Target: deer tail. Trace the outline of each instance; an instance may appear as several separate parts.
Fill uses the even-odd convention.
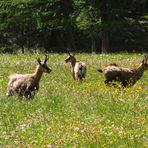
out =
[[[97,68],[98,72],[103,73],[102,69],[98,69]]]

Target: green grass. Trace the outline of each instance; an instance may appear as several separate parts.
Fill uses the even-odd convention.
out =
[[[0,55],[0,125],[0,146],[5,147],[47,147],[53,145],[59,147],[111,147],[115,148],[134,147],[147,147],[148,143],[148,136],[147,138],[148,128],[147,118],[148,112],[148,72],[146,71],[141,79],[133,86],[124,90],[117,88],[108,87],[104,85],[104,78],[102,74],[98,73],[96,69],[104,66],[110,63],[116,63],[125,67],[134,68],[138,66],[143,58],[143,54],[107,54],[103,55],[89,54],[80,54],[76,55],[77,59],[84,61],[87,65],[87,79],[82,83],[73,80],[70,71],[70,64],[65,64],[64,59],[68,56],[65,54],[49,54],[49,58],[48,65],[52,68],[52,72],[49,74],[43,74],[40,83],[40,88],[33,100],[28,100],[15,95],[7,99],[5,94],[7,90],[8,76],[13,73],[30,73],[34,71],[37,63],[35,58],[39,56],[43,59],[44,55],[5,55]]]

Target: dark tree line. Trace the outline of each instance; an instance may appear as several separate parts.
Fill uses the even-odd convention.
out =
[[[0,52],[12,52],[21,49],[23,54],[26,50],[30,51],[34,51],[42,49],[46,51],[60,52],[64,52],[68,48],[72,50],[78,51],[91,52],[101,52],[105,53],[109,52],[130,51],[128,52],[139,51],[147,51],[148,43],[148,4],[147,0],[78,0],[0,0]]]

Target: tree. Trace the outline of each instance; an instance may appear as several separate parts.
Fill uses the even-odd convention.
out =
[[[148,9],[146,0],[115,0],[117,1],[111,0],[73,0],[75,1],[69,0],[66,1],[62,0],[7,0],[3,1],[0,1],[0,35],[1,39],[0,41],[1,47],[6,47],[8,46],[16,49],[21,48],[22,53],[24,53],[25,49],[36,48],[42,48],[49,51],[54,51],[59,52],[64,49],[69,48],[73,50],[79,50],[95,52],[99,50],[103,53],[115,51],[122,49],[130,50],[135,47],[143,50],[147,48],[147,44],[148,42],[146,38],[147,30],[147,9]]]
[[[109,4],[108,0],[100,0],[100,7],[101,21],[102,27],[101,34],[102,44],[101,49],[102,53],[107,53],[109,50],[109,33],[108,29],[109,17]]]
[[[96,38],[97,38],[100,36],[98,35],[101,27],[100,17],[98,12],[98,8],[94,6],[96,5],[96,4],[94,0],[92,1],[85,1],[83,0],[79,1],[75,0],[75,10],[76,24],[79,30],[83,31],[86,36],[88,36],[91,41],[91,52],[95,52],[97,51],[96,46],[97,42],[96,44]]]

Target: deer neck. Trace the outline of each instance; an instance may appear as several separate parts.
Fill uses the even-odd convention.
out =
[[[74,57],[73,60],[72,59],[71,64],[74,70],[74,67],[76,63],[76,59]]]
[[[72,69],[72,74],[74,79],[75,79],[75,75],[74,68],[76,63],[76,59],[75,58],[71,61]]]
[[[37,66],[37,67],[34,74],[34,79],[36,83],[37,84],[38,84],[40,80],[43,73],[43,72],[40,66]]]
[[[144,65],[140,65],[135,71],[135,77],[137,80],[141,78],[142,77],[143,73],[145,70],[143,66]]]

